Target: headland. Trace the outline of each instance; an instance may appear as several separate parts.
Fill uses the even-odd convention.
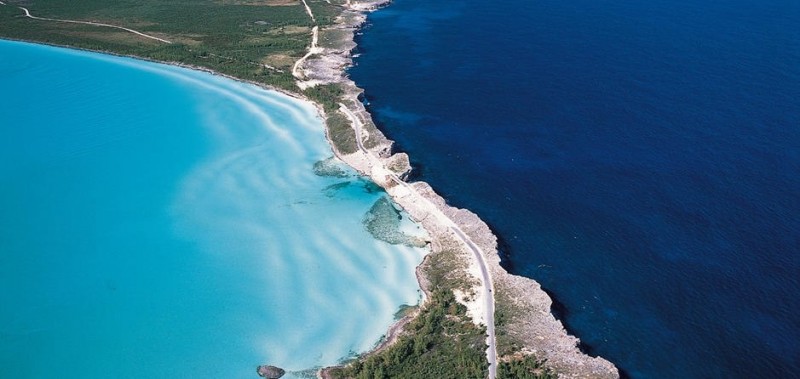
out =
[[[344,71],[352,62],[352,53],[356,47],[352,39],[366,20],[366,13],[390,4],[388,0],[348,3],[334,25],[318,31],[329,47],[318,48],[318,53],[306,58],[302,66],[301,87],[337,83],[343,90],[339,109],[328,115],[328,120],[344,117],[355,131],[354,142],[342,136],[340,130],[332,130],[329,120],[329,137],[338,157],[385,189],[396,203],[423,225],[431,237],[432,256],[451,254],[457,263],[450,275],[458,278],[449,283],[457,301],[465,306],[468,314],[476,325],[489,325],[489,330],[497,328],[487,339],[489,361],[508,362],[532,356],[560,378],[619,378],[618,370],[609,362],[599,357],[591,357],[580,351],[577,338],[568,334],[564,327],[551,313],[552,301],[535,280],[509,274],[500,264],[496,237],[485,222],[472,212],[452,207],[425,182],[405,182],[412,168],[405,153],[393,151],[392,144],[377,127],[360,99],[364,91],[345,75]],[[418,271],[421,285],[430,298],[430,267],[423,264]]]

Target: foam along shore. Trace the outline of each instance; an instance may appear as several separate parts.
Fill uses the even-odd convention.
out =
[[[315,46],[315,56],[306,56],[298,69],[303,70],[303,81],[298,84],[302,88],[314,85],[336,83],[346,90],[338,111],[350,121],[358,148],[355,152],[345,154],[337,150],[337,156],[355,169],[386,189],[392,199],[425,228],[431,237],[432,254],[448,249],[456,249],[467,263],[467,273],[476,280],[471,292],[478,296],[455,293],[458,300],[466,305],[475,324],[485,324],[489,332],[487,358],[490,364],[490,379],[494,378],[496,367],[496,353],[493,316],[496,298],[500,306],[514,309],[504,332],[523,345],[518,354],[533,354],[539,359],[546,360],[546,366],[564,378],[619,378],[619,373],[615,366],[603,358],[588,356],[580,351],[577,338],[568,334],[560,321],[556,320],[550,311],[552,301],[535,280],[509,274],[501,267],[497,246],[497,238],[479,217],[470,211],[452,207],[425,182],[408,183],[404,181],[411,168],[407,154],[392,152],[392,143],[377,128],[359,98],[363,91],[345,75],[345,69],[353,63],[351,53],[356,47],[353,38],[357,30],[366,20],[366,13],[388,4],[388,0],[366,1],[350,1],[345,4],[345,9],[337,18],[334,26],[319,30],[321,37],[331,40],[326,47]],[[425,279],[421,277],[421,285],[425,290]]]

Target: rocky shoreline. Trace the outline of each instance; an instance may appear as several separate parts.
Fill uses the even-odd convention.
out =
[[[392,177],[405,179],[411,168],[406,153],[393,153],[393,141],[387,139],[374,124],[370,115],[359,99],[363,92],[344,72],[352,63],[352,52],[356,47],[354,36],[366,20],[366,13],[389,4],[388,0],[348,1],[333,26],[319,30],[320,42],[315,54],[308,57],[302,64],[302,80],[297,83],[302,88],[333,83],[344,89],[342,108],[338,112],[350,119],[357,141],[362,142],[365,151],[341,152],[329,127],[328,136],[336,155],[342,160],[383,187],[397,204],[403,208],[415,221],[421,223],[431,237],[432,254],[446,250],[459,250],[464,260],[472,260],[470,250],[456,238],[450,227],[442,222],[441,213],[457,225],[481,251],[493,279],[494,296],[499,308],[504,310],[507,320],[497,328],[502,330],[505,340],[498,345],[498,360],[511,359],[532,354],[561,378],[619,378],[619,372],[613,364],[602,358],[589,356],[580,351],[578,338],[570,335],[550,311],[552,301],[535,280],[510,274],[500,266],[500,258],[497,249],[497,239],[488,226],[475,214],[467,210],[452,207],[425,182],[416,182],[400,185]],[[460,301],[470,308],[475,308],[473,302],[481,301],[480,296],[460,296]],[[421,288],[427,293],[425,275],[418,270]],[[393,340],[388,338],[378,349],[382,348]],[[319,377],[327,377],[323,369]],[[474,316],[477,324],[481,318]]]

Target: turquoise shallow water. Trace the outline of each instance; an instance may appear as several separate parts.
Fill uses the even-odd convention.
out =
[[[413,271],[426,251],[374,240],[362,223],[366,213],[386,194],[350,171],[332,176],[314,174],[314,164],[332,155],[313,106],[280,94],[204,73],[129,59],[0,40],[0,305],[0,364],[4,377],[104,378],[114,375],[157,378],[205,377],[254,378],[257,364],[274,364],[288,369],[290,379],[313,367],[332,364],[349,355],[372,348],[391,323],[399,305],[416,303],[420,297]]]

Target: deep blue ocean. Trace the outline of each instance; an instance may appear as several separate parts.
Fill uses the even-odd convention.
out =
[[[626,376],[637,378],[800,378],[800,37],[800,2],[793,0],[753,0],[707,1],[691,0],[615,1],[591,0],[428,1],[400,0],[373,14],[358,41],[360,55],[349,75],[366,90],[365,99],[384,132],[412,157],[418,179],[428,181],[454,205],[473,210],[486,220],[501,238],[504,264],[514,273],[537,279],[557,302],[554,312],[583,343],[585,351],[612,360]]]

